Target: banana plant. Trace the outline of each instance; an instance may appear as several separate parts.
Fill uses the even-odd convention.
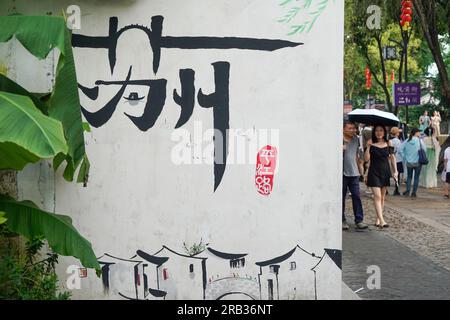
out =
[[[26,93],[25,89],[13,85],[2,77],[0,81],[0,91],[2,86],[10,88],[7,92],[26,95],[36,103],[39,99],[38,108],[50,117],[61,122],[67,142],[68,148],[67,152],[62,152],[58,159],[63,158],[67,163],[63,175],[66,180],[72,181],[76,170],[86,157],[84,142],[83,129],[75,68],[71,43],[71,33],[66,26],[66,22],[63,17],[51,16],[37,16],[12,15],[0,17],[0,42],[5,42],[10,40],[14,37],[32,54],[40,59],[45,59],[50,52],[55,48],[59,49],[60,53],[57,65],[54,88],[47,101],[43,101],[37,96],[30,93]],[[82,179],[87,180],[88,171]],[[0,166],[0,170],[9,168]],[[56,171],[58,166],[54,166]]]
[[[72,181],[76,170],[80,168],[77,181],[86,183],[90,165],[84,147],[84,127],[82,122],[76,75],[71,44],[71,34],[63,17],[13,15],[9,16],[0,16],[0,42],[9,41],[13,36],[32,54],[40,59],[45,59],[51,50],[58,48],[60,52],[53,91],[49,95],[45,93],[30,93],[19,85],[0,73],[0,169],[22,170],[27,164],[37,162],[43,159],[53,159],[55,171],[64,160],[66,165],[63,175],[66,180]],[[100,267],[90,243],[73,226],[70,217],[44,211],[30,201],[17,201],[5,195],[0,195],[0,224],[5,224],[10,231],[20,234],[30,239],[37,236],[44,236],[52,250],[61,255],[77,257],[86,268],[95,268],[98,272]]]

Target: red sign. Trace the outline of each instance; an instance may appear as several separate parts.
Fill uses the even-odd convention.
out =
[[[369,68],[367,66],[365,71],[366,81],[366,88],[368,91],[371,87],[371,73]]]
[[[257,155],[257,159],[255,179],[255,184],[258,192],[262,195],[266,196],[270,195],[273,189],[274,177],[275,172],[276,168],[277,158],[277,148],[267,145],[259,151]]]

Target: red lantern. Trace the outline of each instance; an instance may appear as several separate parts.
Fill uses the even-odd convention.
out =
[[[412,20],[413,9],[412,7],[413,5],[411,0],[404,0],[401,2],[402,6],[400,20],[400,24],[402,28],[405,31],[409,31]]]
[[[371,89],[372,84],[371,77],[372,79],[371,73],[369,67],[366,67],[365,73],[366,79],[366,89],[369,90]]]
[[[402,11],[403,15],[404,14],[412,15],[412,9],[410,8],[404,8]]]

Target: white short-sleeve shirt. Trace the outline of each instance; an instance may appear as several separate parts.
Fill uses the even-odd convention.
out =
[[[446,147],[448,148],[446,149],[444,155],[444,159],[448,160],[447,161],[447,165],[446,172],[449,173],[450,173],[450,147]]]

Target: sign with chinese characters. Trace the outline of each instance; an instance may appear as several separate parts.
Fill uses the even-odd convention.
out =
[[[277,148],[268,145],[260,150],[257,156],[257,162],[255,179],[255,183],[258,193],[267,196],[272,192],[276,167],[277,157]]]
[[[421,97],[421,92],[420,83],[396,83],[394,86],[395,105],[399,106],[414,105],[420,105]]]

